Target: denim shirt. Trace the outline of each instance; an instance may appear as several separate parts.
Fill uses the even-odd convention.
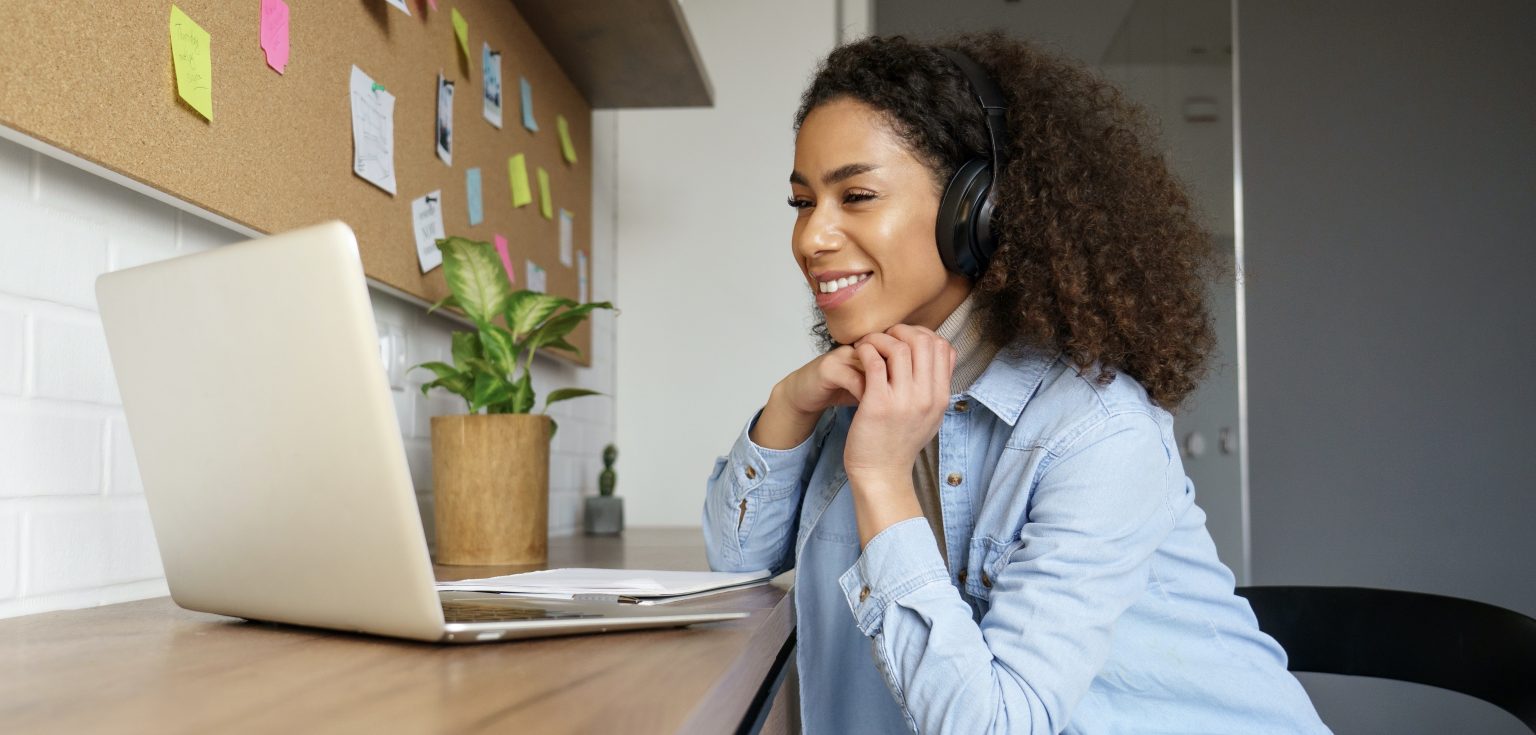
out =
[[[1233,594],[1234,576],[1220,562],[1175,445],[1171,415],[1152,403],[1141,385],[1123,373],[1102,387],[1055,353],[1002,350],[966,392],[952,396],[938,433],[941,502],[948,568],[927,521],[919,516],[890,525],[861,549],[851,491],[842,464],[842,448],[856,407],[829,407],[805,442],[787,451],[758,447],[749,438],[756,414],[709,475],[702,519],[709,564],[715,571],[797,570],[794,587],[802,726],[809,735],[914,731],[926,733],[1328,733],[1275,641],[1260,631],[1246,600]]]

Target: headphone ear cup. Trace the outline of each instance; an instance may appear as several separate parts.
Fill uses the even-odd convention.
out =
[[[948,182],[940,203],[936,226],[936,239],[941,259],[948,270],[973,278],[978,277],[985,266],[983,249],[977,239],[977,224],[988,230],[984,235],[990,235],[989,219],[992,207],[987,205],[992,176],[990,161],[974,157],[961,165]]]

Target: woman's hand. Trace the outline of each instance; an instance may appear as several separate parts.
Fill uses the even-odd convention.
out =
[[[862,368],[863,388],[844,449],[844,467],[851,481],[865,480],[870,486],[896,484],[904,478],[909,485],[913,466],[920,449],[929,444],[937,432],[950,397],[950,382],[957,351],[931,329],[899,323],[885,332],[868,334],[852,345]]]
[[[767,403],[749,436],[754,443],[769,449],[787,449],[795,447],[809,436],[824,410],[830,406],[856,405],[863,392],[864,381],[861,364],[852,346],[841,346],[812,360],[786,377],[774,386]]]

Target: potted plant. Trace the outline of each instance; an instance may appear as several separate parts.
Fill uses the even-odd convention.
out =
[[[547,563],[549,443],[558,427],[547,413],[532,413],[536,400],[530,374],[534,354],[543,347],[581,353],[564,338],[596,308],[613,309],[609,302],[578,303],[568,298],[525,290],[513,291],[494,245],[452,236],[438,241],[450,295],[432,306],[428,313],[444,306],[458,307],[474,324],[477,330],[452,333],[452,364],[429,362],[412,367],[433,371],[435,379],[421,386],[423,394],[438,387],[463,397],[469,413],[431,418],[437,563],[484,565]],[[599,393],[579,387],[551,391],[545,398],[544,410],[556,402]]]
[[[604,468],[599,475],[600,496],[585,497],[584,531],[590,535],[619,535],[623,529],[623,509],[622,498],[614,495],[616,476],[613,466],[617,456],[616,445],[608,444],[602,454]]]

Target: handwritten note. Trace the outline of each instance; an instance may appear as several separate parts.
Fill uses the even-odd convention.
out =
[[[501,78],[502,58],[500,52],[492,51],[487,42],[482,48],[483,84],[483,112],[485,119],[498,129],[502,128],[503,123],[502,110],[502,82]]]
[[[534,116],[531,87],[525,77],[519,77],[521,103],[523,124],[526,129],[532,132],[537,132],[539,129]]]
[[[290,13],[288,5],[282,0],[261,0],[260,44],[265,54],[268,65],[280,74],[284,73],[289,60],[290,51],[289,42],[289,25]]]
[[[213,115],[211,91],[212,83],[210,35],[176,6],[172,4],[169,21],[169,28],[178,94],[191,107],[210,121]]]
[[[442,264],[442,254],[437,245],[438,240],[446,237],[442,214],[440,190],[438,190],[412,201],[412,214],[413,230],[421,272],[425,273]]]
[[[468,219],[471,226],[480,224],[483,220],[483,208],[481,172],[479,168],[471,168],[466,171],[466,184],[468,208]]]
[[[532,199],[524,154],[516,154],[509,159],[509,177],[511,188],[513,207],[521,207],[530,204]]]
[[[553,208],[550,191],[549,176],[543,167],[537,167],[537,177],[540,195],[540,204],[541,214],[547,219],[553,219]]]
[[[587,303],[589,299],[588,274],[588,261],[585,251],[577,251],[578,271],[578,303]]]
[[[569,163],[575,163],[578,159],[569,133],[568,124],[563,115],[557,115],[557,126],[558,134],[564,158]]]
[[[391,194],[396,194],[396,183],[393,156],[393,115],[395,98],[355,65],[351,72],[350,89],[354,153],[354,173]]]
[[[526,261],[526,269],[527,289],[533,291],[544,294],[547,290],[547,284],[546,271],[530,259]]]
[[[573,216],[568,210],[560,209],[559,214],[559,259],[564,266],[569,267],[573,265],[572,257],[573,239]]]
[[[496,234],[493,239],[495,247],[500,257],[506,275],[510,284],[516,285],[516,278],[508,247],[508,242],[506,238],[500,234]]]
[[[451,20],[455,33],[457,39],[466,61],[472,61],[468,44],[468,25],[466,20],[456,7],[451,10]]]

